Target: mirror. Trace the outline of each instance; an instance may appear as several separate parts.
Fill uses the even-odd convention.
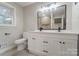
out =
[[[37,15],[38,17],[38,29],[42,28],[46,30],[52,29],[51,28],[51,13],[49,9],[44,11],[39,11]]]
[[[56,8],[57,9],[52,9],[52,29],[58,29],[59,26],[61,29],[66,29],[66,5],[63,5]]]
[[[52,9],[48,8],[45,8],[43,11],[43,9],[37,12],[37,19],[38,29],[43,28],[45,30],[52,30],[50,29],[55,30],[57,30],[59,26],[62,30],[66,29],[66,5],[62,5],[55,8],[50,8]]]

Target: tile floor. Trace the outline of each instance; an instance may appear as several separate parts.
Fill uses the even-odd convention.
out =
[[[32,54],[25,50],[21,50],[23,51],[19,51],[13,54],[13,56],[36,56]]]
[[[20,51],[17,51],[17,48],[12,48],[14,49],[9,50],[4,53],[0,54],[0,56],[36,56],[34,54],[27,52],[29,51],[25,49]]]

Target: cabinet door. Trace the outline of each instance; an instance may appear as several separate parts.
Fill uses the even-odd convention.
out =
[[[62,42],[61,50],[62,50],[61,54],[65,56],[72,56],[73,54],[73,56],[77,55],[77,40],[75,39],[63,39]]]
[[[37,46],[36,41],[37,40],[36,36],[30,35],[28,39],[28,49],[34,51],[36,50],[36,44]]]
[[[54,56],[60,56],[61,54],[61,40],[57,38],[50,38],[50,41],[49,48],[50,46],[49,51],[49,55]]]
[[[37,35],[31,35],[30,37],[29,35],[28,46],[29,51],[37,55],[41,55],[41,41],[39,36]]]

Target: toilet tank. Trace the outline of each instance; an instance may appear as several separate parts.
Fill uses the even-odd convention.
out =
[[[28,32],[24,32],[23,34],[23,38],[27,39],[28,35]]]
[[[26,48],[28,48],[28,32],[24,32],[23,34],[23,38],[26,39]]]

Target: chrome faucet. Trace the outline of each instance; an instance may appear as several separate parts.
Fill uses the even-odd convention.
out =
[[[58,27],[58,32],[60,32],[61,28],[62,27]]]
[[[42,27],[39,28],[41,32],[43,29]]]

